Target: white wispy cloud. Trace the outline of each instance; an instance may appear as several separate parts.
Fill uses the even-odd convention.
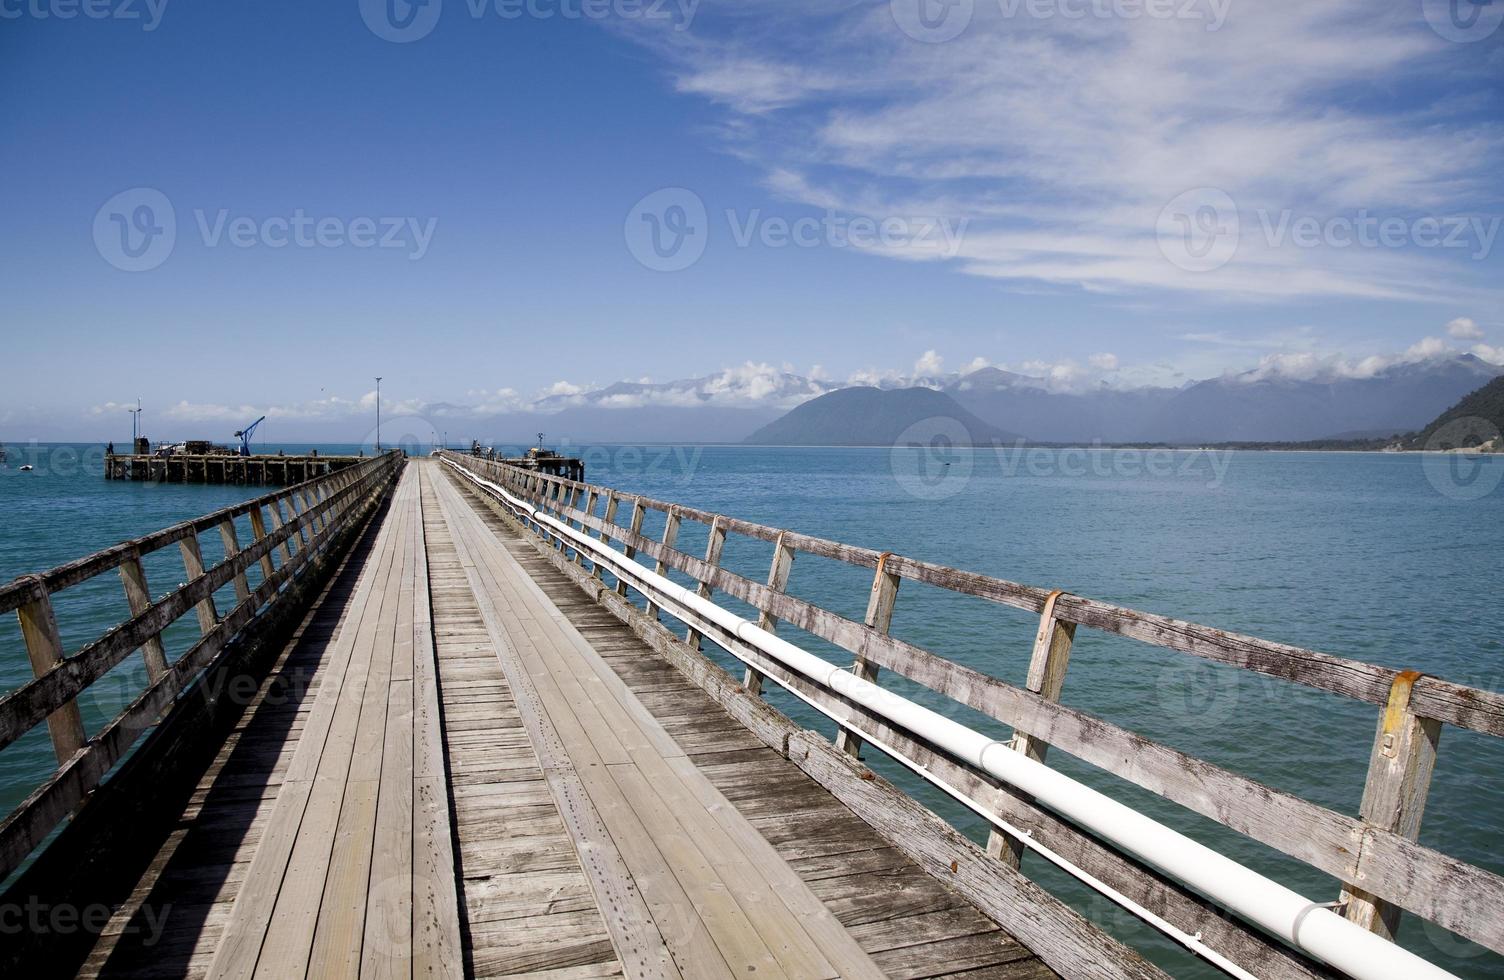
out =
[[[1484,214],[1504,146],[1502,127],[1469,114],[1466,71],[1456,49],[1427,28],[1416,6],[1377,8],[1367,0],[1238,4],[1215,31],[1211,19],[1030,17],[1028,4],[977,2],[965,31],[943,44],[918,43],[897,27],[888,3],[853,5],[705,0],[692,33],[635,24],[621,28],[666,59],[678,90],[711,99],[721,110],[726,148],[764,172],[767,186],[794,203],[864,215],[934,215],[969,224],[952,254],[963,272],[1005,281],[1111,292],[1156,289],[1224,299],[1320,297],[1402,300],[1498,295],[1477,267],[1442,249],[1303,247],[1273,231],[1283,214],[1325,220],[1367,213],[1413,221],[1420,217]],[[1155,232],[1160,213],[1177,194],[1206,186],[1227,192],[1243,224],[1233,260],[1213,271],[1188,272],[1164,258]],[[1352,93],[1396,86],[1439,93],[1430,101],[1359,99]],[[893,257],[933,259],[949,252],[899,247]]]

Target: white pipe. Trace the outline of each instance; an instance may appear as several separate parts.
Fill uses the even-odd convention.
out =
[[[1270,879],[991,738],[837,667],[682,587],[527,503],[498,485],[449,462],[452,467],[496,493],[535,522],[568,539],[621,577],[637,581],[820,685],[829,688],[905,730],[1030,795],[1060,815],[1089,830],[1319,960],[1362,980],[1439,980],[1455,976]]]

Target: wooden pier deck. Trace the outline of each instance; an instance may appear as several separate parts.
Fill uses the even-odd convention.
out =
[[[1504,738],[1504,694],[1325,654],[570,480],[545,471],[452,453],[413,462],[394,451],[0,585],[0,613],[15,613],[33,678],[0,696],[0,751],[24,741],[54,750],[55,770],[20,752],[3,758],[45,776],[0,824],[0,975],[35,977],[355,977],[908,978],[1152,980],[1168,974],[1030,879],[1022,859],[1047,861],[1231,973],[1280,980],[1327,980],[1355,942],[1395,964],[1360,976],[1438,975],[1390,939],[1408,916],[1504,954],[1504,877],[1420,843],[1419,828],[1443,726]],[[1371,705],[1378,715],[1366,786],[1356,815],[1307,801],[1059,703],[1077,629],[1106,633]],[[1052,748],[1124,779],[1343,882],[1336,903],[1288,892],[1294,925],[1271,924],[1106,819],[1041,772]],[[1012,685],[891,635],[893,609],[904,580],[1038,618],[1024,687]],[[866,570],[872,583],[861,619],[833,612],[787,590],[799,554]],[[984,848],[862,761],[862,745],[986,819],[993,829]],[[58,619],[77,607],[78,589],[95,605],[111,597],[128,618],[70,652]],[[882,686],[900,677],[983,718],[967,729]],[[765,584],[721,564],[729,534],[770,558]],[[827,718],[826,732],[802,728],[762,696],[773,683]],[[1310,916],[1342,931],[1344,949],[1308,942]],[[676,546],[682,523],[705,529],[703,559]],[[852,656],[850,667],[802,648],[802,633]],[[180,569],[186,580],[162,594],[147,585]],[[743,619],[724,600],[756,610]]]
[[[311,615],[197,789],[130,897],[115,913],[80,972],[89,976],[258,977],[528,975],[552,977],[923,977],[1022,978],[1054,975],[1041,960],[763,743],[544,560],[520,532],[476,503],[433,463],[408,464],[380,525]]]

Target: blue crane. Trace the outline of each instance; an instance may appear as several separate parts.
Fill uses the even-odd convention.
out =
[[[234,433],[235,437],[241,440],[239,455],[243,457],[248,457],[252,455],[250,447],[250,440],[253,433],[262,421],[267,417],[263,415],[245,428]]]

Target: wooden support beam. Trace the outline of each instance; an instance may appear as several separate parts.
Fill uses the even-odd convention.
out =
[[[599,498],[598,492],[592,488],[588,493],[585,511],[587,515],[593,515],[597,506]],[[574,564],[578,565],[582,565],[584,560],[584,555],[579,549],[575,549]],[[582,521],[580,526],[581,530],[585,531],[585,526]]]
[[[267,532],[264,515],[259,505],[250,511],[249,515],[253,533],[254,540],[259,541],[267,537]],[[272,555],[269,550],[260,561],[263,581],[272,577],[275,571]],[[348,484],[342,478],[336,477],[336,487],[341,490]]]
[[[1026,688],[1051,702],[1059,702],[1068,665],[1075,632],[1075,624],[1060,620],[1056,615],[1056,601],[1064,592],[1056,589],[1046,598],[1035,640],[1026,681]],[[1020,867],[1024,848],[1022,843],[994,828],[989,832],[987,852],[1014,868]],[[1016,732],[1012,743],[1014,749],[1039,762],[1043,762],[1049,746],[1042,740],[1025,732]]]
[[[711,521],[704,559],[706,565],[713,566],[719,565],[727,534],[721,519],[718,515]],[[691,626],[686,632],[686,644],[697,650],[701,649],[701,633]],[[713,588],[702,580],[697,586],[696,593],[702,598],[710,598]]]
[[[137,554],[123,561],[118,569],[132,616],[139,616],[151,607],[152,601],[144,570]],[[168,662],[160,632],[147,638],[141,647],[150,682],[155,683],[167,672]]]
[[[271,501],[268,508],[271,516],[273,527],[273,532],[279,531],[285,524],[280,498]],[[284,565],[290,561],[294,549],[290,538],[284,538],[275,550],[279,550]]]
[[[178,542],[185,570],[186,580],[190,582],[206,573],[197,534],[192,534]],[[220,619],[212,594],[195,607],[201,635],[206,635],[215,628]]]
[[[879,558],[870,592],[865,618],[865,625],[883,634],[889,632],[901,578],[887,569],[887,559],[892,556],[890,552],[886,552]],[[861,739],[856,734],[842,728],[836,734],[836,746],[851,757],[860,758]],[[874,683],[880,668],[858,653],[851,667],[851,671],[855,676]]]
[[[630,515],[629,530],[634,536],[640,534],[646,510],[641,497],[635,497]],[[617,594],[624,597],[627,595],[627,583],[619,579],[616,588]],[[625,545],[624,554],[629,559],[634,558],[638,551],[633,545]]]
[[[599,539],[603,542],[609,544],[610,539],[609,534],[604,527],[614,524],[619,506],[619,497],[615,490],[608,490],[606,496],[606,504],[603,516],[603,527],[599,534]],[[595,563],[592,575],[598,580],[602,578],[603,568],[599,563]]]
[[[1392,685],[1389,700],[1379,720],[1359,814],[1365,824],[1417,841],[1434,767],[1442,722],[1417,716],[1410,704],[1414,684],[1422,675],[1416,671],[1401,672]],[[1356,852],[1354,880],[1344,883],[1340,899],[1346,903],[1345,917],[1366,929],[1391,940],[1398,930],[1400,909],[1364,891],[1362,885],[1367,875],[1368,850],[1361,846]]]
[[[774,549],[767,581],[767,589],[779,594],[785,590],[795,555],[794,549],[785,543],[785,536],[781,532],[774,544]],[[749,666],[744,675],[743,685],[750,694],[757,695],[761,693],[764,674]],[[770,632],[775,632],[778,620],[770,611],[762,610],[759,615],[757,626]]]
[[[671,506],[666,515],[661,541],[664,548],[670,549],[674,547],[680,527],[681,519],[676,508]],[[650,601],[645,610],[649,618],[659,619],[659,608]],[[656,561],[655,570],[657,574],[664,575],[667,567],[662,559]]]
[[[240,550],[233,520],[227,519],[219,524],[219,530],[223,544],[226,560],[230,559],[239,554]],[[245,574],[241,572],[234,576],[234,586],[237,599],[237,604],[245,602],[252,596]]]
[[[64,652],[59,630],[50,598],[37,580],[36,587],[37,597],[16,610],[30,662],[35,676],[40,677],[49,672],[63,660]],[[76,700],[71,699],[48,716],[46,720],[54,750],[59,763],[65,763],[88,741]]]

